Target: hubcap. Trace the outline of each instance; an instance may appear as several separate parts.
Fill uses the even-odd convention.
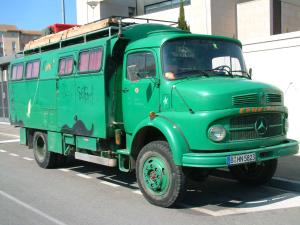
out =
[[[159,195],[165,194],[167,190],[169,185],[169,174],[170,176],[169,170],[164,161],[159,157],[150,157],[149,159],[145,161],[143,168],[144,181],[147,189],[152,191],[154,194]]]

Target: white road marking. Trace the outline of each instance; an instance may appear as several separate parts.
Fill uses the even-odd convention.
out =
[[[21,136],[12,134],[0,132],[0,135],[12,137],[18,138]]]
[[[33,161],[35,159],[27,157],[23,157],[23,159],[29,161]]]
[[[79,174],[75,174],[78,176],[82,178],[89,179],[93,178],[87,175],[78,173]]]
[[[10,125],[10,123],[8,122],[0,122],[0,125]]]
[[[103,184],[116,188],[116,187],[120,187],[121,186],[110,182],[104,181],[100,181],[101,184]]]
[[[14,153],[10,153],[9,155],[15,157],[19,157],[19,155]]]
[[[300,181],[294,180],[283,178],[278,177],[274,177],[271,179],[285,182],[287,182],[300,185]]]
[[[140,190],[136,190],[131,192],[135,193],[133,194],[137,194],[142,195],[142,192]]]
[[[0,144],[7,143],[19,142],[21,140],[19,139],[11,139],[13,140],[8,140],[0,141]]]
[[[54,224],[61,225],[66,225],[65,223],[54,218],[41,211],[18,199],[11,195],[5,192],[0,190],[0,195],[1,195],[6,198],[27,209],[31,211],[48,220],[54,223]]]
[[[0,149],[1,154],[2,153],[6,153],[8,151]]]
[[[69,169],[61,168],[57,170],[60,170],[58,171],[66,172],[70,172],[70,170]]]
[[[217,210],[215,211],[200,207],[196,207],[194,208],[191,206],[184,204],[183,206],[192,210],[206,214],[217,217],[231,215],[249,213],[267,211],[274,210],[291,208],[300,207],[300,196],[296,196],[294,197],[288,198],[284,200],[285,197],[274,197],[273,199],[269,200],[264,200],[253,202],[245,202],[245,207],[241,207],[244,205],[240,205],[237,207],[229,207],[225,209],[221,210]],[[265,203],[265,205],[257,206],[258,207],[249,206],[253,204],[258,204],[261,203]],[[274,201],[274,203],[271,202]]]

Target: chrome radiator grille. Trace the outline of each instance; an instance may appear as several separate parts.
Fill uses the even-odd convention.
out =
[[[261,114],[245,115],[234,117],[230,119],[230,126],[229,130],[230,134],[230,141],[243,140],[248,140],[260,138],[272,137],[281,135],[284,133],[283,124],[283,117],[281,113],[263,113]]]

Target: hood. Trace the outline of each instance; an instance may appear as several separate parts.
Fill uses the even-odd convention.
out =
[[[219,109],[235,108],[256,106],[277,105],[282,105],[283,102],[282,97],[282,92],[274,86],[267,84],[246,79],[244,78],[211,77],[207,78],[202,78],[177,81],[177,83],[173,83],[172,94],[172,107],[176,110],[185,110],[189,107],[194,111],[218,110]]]

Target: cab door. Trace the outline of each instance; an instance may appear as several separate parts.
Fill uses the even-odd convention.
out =
[[[157,61],[157,57],[154,51],[150,50],[144,50],[142,51],[131,51],[125,54],[125,60],[123,70],[122,98],[124,126],[127,134],[132,134],[136,126],[143,120],[148,117],[150,112],[159,112],[159,81]]]

